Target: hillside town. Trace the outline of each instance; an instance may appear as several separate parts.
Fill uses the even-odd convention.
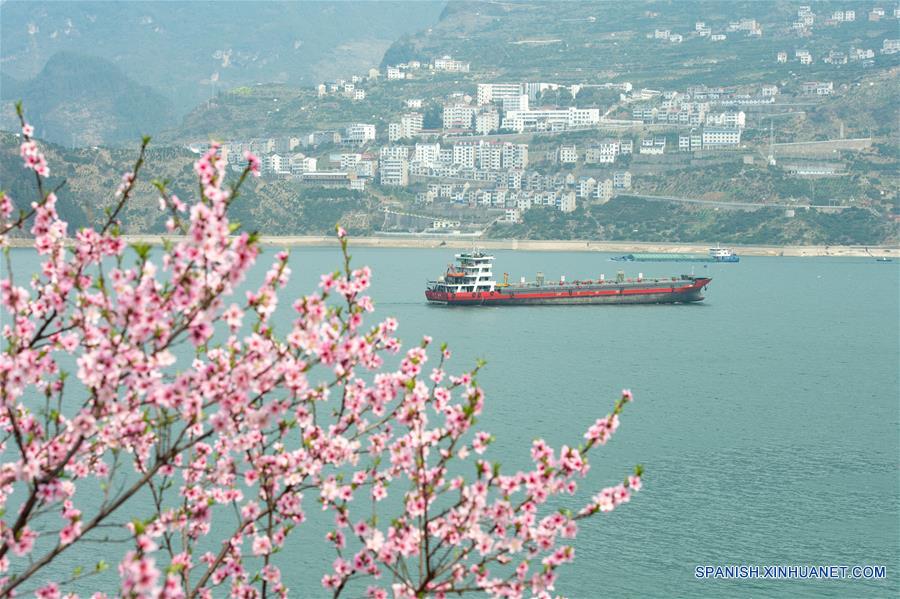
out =
[[[370,122],[349,122],[340,127],[297,135],[225,140],[223,152],[235,171],[246,165],[245,151],[260,156],[264,177],[291,179],[301,185],[372,192],[390,204],[401,190],[412,203],[404,208],[466,215],[468,210],[497,222],[520,223],[525,213],[539,205],[568,213],[580,205],[603,204],[618,195],[629,195],[645,173],[696,160],[715,163],[718,155],[739,153],[744,164],[758,163],[779,169],[789,177],[841,177],[846,171],[829,155],[837,149],[866,147],[865,140],[842,144],[843,131],[834,132],[833,145],[818,153],[812,145],[793,155],[789,143],[775,143],[778,112],[795,105],[826,102],[848,91],[833,81],[777,78],[754,85],[697,83],[678,89],[637,88],[628,82],[489,81],[480,73],[491,65],[474,65],[445,54],[426,61],[412,60],[314,86],[317,99],[366,103],[372,90],[395,86],[399,94],[404,83],[459,76],[458,89],[438,96],[399,97],[400,109],[393,108]],[[835,27],[858,19],[854,8],[818,15],[811,6],[800,6],[794,22],[784,25],[794,31],[797,47],[779,51],[772,62],[805,66],[819,62],[839,68],[853,64],[862,69],[900,50],[900,39],[880,39],[880,47],[833,48],[821,55],[804,48],[816,27]],[[758,40],[765,32],[756,19],[740,19],[717,31],[698,20],[693,31],[654,30],[647,38],[678,44],[691,40],[727,42],[730,35]],[[876,7],[866,14],[867,20],[900,19],[900,12]],[[457,219],[435,219],[426,230],[454,228]],[[609,103],[581,102],[580,98],[593,93],[605,94]],[[191,151],[202,152],[208,141],[189,144]]]

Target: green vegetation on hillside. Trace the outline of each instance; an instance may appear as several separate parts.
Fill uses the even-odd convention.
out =
[[[682,207],[671,204],[630,198],[616,198],[603,205],[581,207],[571,213],[563,213],[551,208],[534,208],[523,214],[524,223],[518,224],[497,224],[487,233],[494,238],[541,239],[571,239],[605,241],[687,242],[708,243],[714,241],[739,244],[802,245],[876,245],[896,242],[896,228],[882,217],[863,209],[851,209],[838,213],[826,213],[798,208],[793,217],[786,216],[784,209],[764,208],[749,212],[734,210]]]

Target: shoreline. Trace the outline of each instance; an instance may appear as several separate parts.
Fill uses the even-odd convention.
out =
[[[350,237],[350,246],[413,249],[470,249],[475,245],[481,249],[496,250],[594,252],[613,253],[678,253],[705,254],[714,244],[618,241],[485,239],[449,239],[437,237],[387,236],[367,237]],[[740,256],[829,257],[881,257],[900,258],[900,247],[880,246],[799,246],[795,245],[779,246],[723,244],[733,249]],[[270,247],[337,247],[336,236],[260,236],[260,244]],[[159,235],[122,235],[126,243],[147,243],[159,246],[164,238],[177,242],[182,236]],[[31,247],[33,241],[28,238],[8,238],[10,247],[20,248]]]

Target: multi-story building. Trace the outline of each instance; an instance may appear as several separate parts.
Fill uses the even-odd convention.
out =
[[[470,63],[453,59],[451,56],[442,56],[444,57],[434,59],[433,63],[433,67],[435,71],[458,72],[469,72],[470,68]]]
[[[380,159],[395,159],[399,158],[408,159],[409,155],[409,146],[393,145],[386,146],[383,146],[380,150]]]
[[[593,143],[588,145],[585,151],[585,164],[605,164],[615,162],[616,152],[608,152],[608,144],[604,143]]]
[[[443,129],[472,129],[473,121],[478,107],[469,104],[459,103],[445,104],[443,108]]]
[[[375,140],[376,136],[376,128],[374,124],[358,123],[347,125],[343,139],[344,143],[355,145],[362,145]]]
[[[598,181],[594,191],[593,197],[594,203],[603,204],[609,201],[613,196],[613,180],[608,178],[601,181]]]
[[[596,186],[596,180],[592,177],[583,176],[579,178],[577,186],[577,195],[579,198],[586,199],[590,197]]]
[[[403,138],[403,132],[402,127],[400,123],[388,123],[388,139],[390,143],[397,141]]]
[[[388,80],[398,80],[406,78],[406,73],[398,67],[394,66],[388,66],[386,70],[386,75]]]
[[[812,56],[809,51],[805,50],[797,50],[795,53],[795,57],[799,59],[801,64],[806,65],[812,64],[813,61]]]
[[[344,153],[340,155],[340,169],[343,171],[348,171],[355,169],[356,165],[361,161],[362,154],[358,153]]]
[[[559,147],[557,151],[557,157],[559,162],[565,164],[572,164],[577,163],[578,157],[576,144],[564,144]]]
[[[414,151],[414,161],[426,164],[434,164],[439,162],[441,147],[438,143],[432,144],[416,144]]]
[[[822,82],[815,81],[811,82],[805,82],[801,84],[801,92],[805,95],[817,95],[821,96],[826,95],[831,95],[833,92],[833,82]]]
[[[401,129],[404,137],[409,138],[419,134],[423,128],[424,117],[421,113],[417,113],[407,113],[401,116]]]
[[[529,111],[529,96],[526,94],[518,94],[511,96],[503,97],[502,102],[502,108],[505,113],[512,111]]]
[[[476,159],[476,144],[470,143],[456,143],[452,149],[452,163],[460,166],[474,168]]]
[[[746,117],[744,111],[739,111],[737,112],[731,112],[711,113],[706,115],[706,125],[710,126],[736,128],[741,128],[745,127]]]
[[[777,62],[782,64],[787,62],[788,58],[787,52],[778,52],[777,55]]]
[[[296,153],[290,157],[290,169],[291,175],[301,175],[307,172],[313,172],[317,170],[317,158],[309,157],[301,153]]]
[[[479,142],[476,147],[476,167],[485,170],[500,170],[502,167],[502,143],[492,142]]]
[[[290,174],[290,166],[289,159],[285,156],[276,153],[263,156],[261,160],[261,171],[263,174],[278,175],[283,175]]]
[[[705,127],[702,132],[702,146],[704,149],[711,148],[717,148],[740,145],[741,129],[735,128],[713,127]]]
[[[500,127],[500,117],[498,112],[494,110],[485,110],[475,113],[475,132],[481,135],[486,135],[498,130]]]
[[[574,107],[563,109],[542,109],[523,111],[511,111],[506,114],[503,120],[503,128],[521,132],[528,130],[556,130],[588,127],[599,123],[600,117],[599,109],[582,109]]]
[[[648,137],[641,140],[640,154],[655,155],[660,155],[665,153],[666,143],[666,138],[663,136],[657,136],[652,138]]]
[[[380,182],[382,185],[395,186],[404,186],[408,185],[408,161],[404,158],[382,158],[380,162]]]
[[[477,84],[476,91],[476,100],[479,105],[489,104],[494,102],[501,104],[504,99],[521,95],[524,92],[522,84],[516,83],[484,83],[482,84]]]
[[[614,189],[622,190],[625,189],[630,189],[632,185],[632,174],[628,171],[621,171],[619,172],[615,172],[613,176],[613,185]]]
[[[523,144],[504,143],[502,151],[502,158],[503,168],[510,169],[524,170],[528,165],[528,144]]]
[[[883,41],[882,54],[892,54],[900,52],[900,39],[884,39]]]

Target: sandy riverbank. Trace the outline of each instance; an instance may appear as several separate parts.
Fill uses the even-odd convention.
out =
[[[550,251],[591,251],[622,254],[647,252],[658,253],[706,253],[711,244],[688,244],[648,242],[563,240],[478,240],[474,243],[481,249],[493,250]],[[810,257],[821,256],[844,257],[884,257],[900,258],[900,247],[854,246],[788,246],[730,245],[741,256],[793,256]],[[350,244],[359,247],[469,249],[473,246],[473,239],[445,239],[430,237],[393,236],[353,237]],[[261,241],[264,245],[274,247],[321,247],[334,246],[337,240],[332,236],[262,236]],[[137,242],[159,244],[164,237],[160,235],[128,235],[124,238],[129,243]],[[9,239],[12,247],[30,247],[31,243],[29,239]],[[177,236],[167,236],[173,241],[178,240]]]

